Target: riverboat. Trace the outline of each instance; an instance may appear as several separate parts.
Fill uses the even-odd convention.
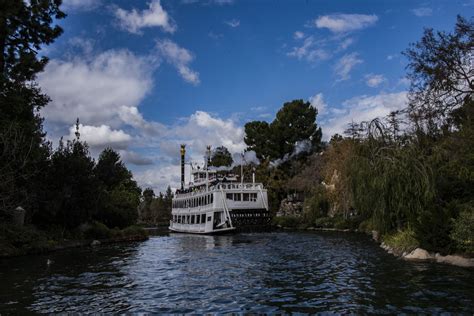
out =
[[[253,231],[269,228],[271,220],[268,205],[267,191],[261,183],[255,183],[255,173],[252,174],[252,182],[244,182],[242,171],[239,179],[234,174],[209,167],[210,157],[210,146],[207,147],[205,163],[203,168],[196,168],[191,171],[192,181],[185,187],[185,145],[181,145],[181,188],[177,190],[172,201],[172,214],[169,229],[174,232],[202,234],[212,234],[239,231]]]

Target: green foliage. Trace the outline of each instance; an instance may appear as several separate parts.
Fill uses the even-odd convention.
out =
[[[173,193],[169,185],[164,195],[161,191],[156,198],[153,193],[153,199],[146,201],[148,200],[144,197],[142,202],[139,207],[140,211],[140,216],[139,220],[143,223],[154,224],[168,224],[171,217],[172,203]]]
[[[280,217],[275,217],[271,220],[274,225],[278,225],[282,227],[289,228],[296,228],[300,226],[303,223],[302,218],[293,216],[278,216]]]
[[[107,226],[100,222],[94,221],[90,224],[88,224],[88,226],[84,232],[83,235],[85,239],[108,239],[112,237],[112,232]]]
[[[43,139],[42,120],[38,114],[38,110],[47,104],[49,100],[47,96],[42,94],[38,86],[34,81],[37,73],[41,72],[48,61],[46,57],[38,58],[37,51],[44,45],[50,44],[60,35],[63,30],[55,23],[66,15],[59,10],[60,0],[31,1],[27,6],[26,1],[10,0],[0,1],[0,157],[0,211],[7,211],[21,204],[27,211],[28,220],[39,203],[44,177],[45,162],[49,154],[49,147]]]
[[[0,226],[0,255],[18,255],[31,252],[40,252],[48,247],[50,243],[45,233],[32,226],[14,226],[3,222]]]
[[[459,216],[453,220],[453,228],[451,232],[450,236],[456,243],[459,250],[471,253],[474,253],[474,207],[471,205],[463,205],[460,212]]]
[[[75,228],[79,225],[92,219],[96,212],[100,190],[99,183],[94,174],[94,162],[89,154],[87,144],[83,143],[78,140],[68,141],[66,145],[61,141],[57,150],[53,153],[48,171],[46,180],[47,190],[44,203],[41,210],[35,217],[35,222],[43,226],[57,223],[69,229]]]
[[[316,151],[320,148],[322,133],[320,128],[317,128],[316,122],[317,110],[308,102],[301,100],[294,100],[285,103],[281,109],[277,112],[276,117],[271,124],[259,121],[250,122],[245,125],[245,133],[246,135],[244,140],[248,147],[248,150],[254,150],[259,158],[268,159],[279,159],[294,152],[296,143],[307,140],[311,141],[312,150]]]
[[[227,167],[232,165],[233,161],[231,154],[225,146],[220,146],[215,149],[211,155],[210,166],[218,167],[225,166]]]
[[[414,230],[407,229],[402,231],[397,231],[393,233],[387,234],[383,236],[383,242],[392,248],[401,253],[406,252],[410,252],[419,247],[421,245],[416,238]]]
[[[303,213],[304,220],[309,223],[313,223],[318,218],[327,216],[329,209],[329,202],[326,195],[326,191],[323,186],[318,185],[314,190],[310,196],[306,197],[303,208],[304,212]]]
[[[118,227],[119,228],[123,228],[135,223],[138,217],[138,213],[137,209],[139,204],[139,196],[136,192],[127,190],[125,186],[120,186],[108,191],[104,191],[102,194],[100,204],[100,208],[95,218],[96,218],[110,228]]]

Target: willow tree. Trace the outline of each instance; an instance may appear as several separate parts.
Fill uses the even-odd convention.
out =
[[[352,190],[355,208],[361,212],[366,218],[370,218],[375,228],[383,233],[396,229],[411,228],[417,225],[418,217],[433,200],[435,193],[434,189],[432,172],[429,166],[425,163],[423,155],[413,146],[400,147],[398,143],[393,143],[387,135],[387,129],[380,120],[376,119],[368,123],[366,139],[356,146],[356,153],[350,165],[350,177],[352,181]]]

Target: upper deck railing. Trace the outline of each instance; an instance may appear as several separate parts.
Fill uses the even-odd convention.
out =
[[[191,191],[184,193],[176,193],[175,199],[179,199],[183,198],[192,197],[205,193],[217,192],[223,190],[263,190],[264,188],[262,183],[220,183],[218,184],[209,186],[208,190],[204,187],[200,189],[194,187]]]

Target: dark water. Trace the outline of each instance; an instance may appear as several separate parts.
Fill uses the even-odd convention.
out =
[[[459,312],[472,314],[474,310],[474,270],[430,263],[412,263],[399,260],[385,253],[366,236],[354,234],[318,233],[266,233],[223,236],[170,235],[152,237],[147,242],[111,245],[92,249],[74,249],[46,255],[15,258],[0,261],[0,315],[9,314],[75,312],[87,312],[219,313],[273,313],[290,312],[313,313],[323,311],[339,313],[424,313]]]

